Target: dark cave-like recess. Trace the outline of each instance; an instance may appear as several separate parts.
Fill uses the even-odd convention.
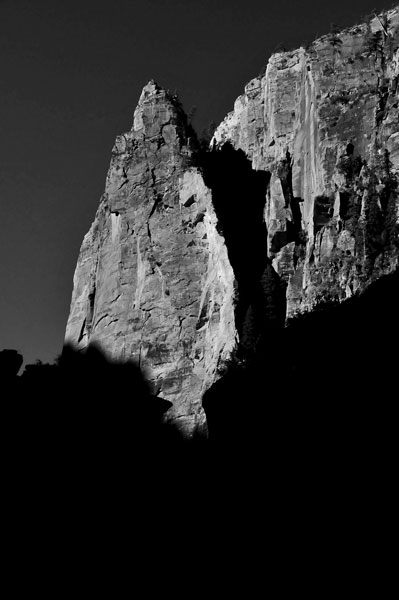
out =
[[[234,149],[231,144],[227,143],[220,149],[214,149],[201,157],[201,164],[206,185],[212,190],[213,203],[218,220],[218,227],[225,239],[230,261],[235,274],[237,285],[236,312],[236,325],[242,343],[250,345],[261,337],[264,330],[271,325],[284,322],[285,314],[285,290],[267,255],[267,231],[264,219],[264,210],[270,178],[270,172],[255,171],[243,151]]]

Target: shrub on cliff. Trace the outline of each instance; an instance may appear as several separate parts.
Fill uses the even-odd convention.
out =
[[[355,156],[352,154],[347,154],[341,156],[337,164],[337,168],[338,172],[345,176],[347,183],[353,182],[356,177],[359,176],[361,170],[365,163],[363,159],[359,156]]]

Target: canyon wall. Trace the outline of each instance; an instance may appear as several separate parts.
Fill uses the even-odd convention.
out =
[[[248,349],[261,331],[276,331],[289,319],[322,303],[342,301],[365,290],[370,283],[398,268],[399,86],[399,9],[395,9],[372,19],[369,23],[326,35],[305,48],[273,54],[263,74],[249,82],[233,109],[216,130],[208,152],[201,151],[178,100],[151,81],[145,86],[136,109],[132,129],[116,139],[103,196],[94,221],[83,242],[77,264],[65,343],[79,351],[97,343],[109,358],[136,361],[157,394],[174,404],[167,414],[188,436],[206,426],[201,402],[205,392],[221,377],[225,366],[238,346]]]
[[[373,280],[394,270],[398,264],[397,228],[398,220],[399,122],[398,118],[399,64],[399,10],[395,9],[373,18],[370,22],[322,37],[308,47],[274,54],[270,59],[264,73],[247,84],[244,94],[237,99],[233,110],[217,128],[212,143],[216,150],[228,144],[243,152],[251,161],[254,170],[270,173],[264,216],[268,239],[267,253],[276,272],[287,284],[287,317],[311,309],[320,302],[345,299],[362,290]],[[243,211],[248,199],[242,198]]]

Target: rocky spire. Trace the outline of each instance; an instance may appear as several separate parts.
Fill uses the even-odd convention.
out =
[[[216,378],[218,368],[228,356],[235,344],[235,329],[233,308],[234,278],[223,239],[216,229],[216,217],[212,206],[210,190],[205,186],[201,173],[194,165],[187,119],[177,99],[151,81],[143,88],[135,113],[132,130],[117,137],[113,150],[104,193],[93,224],[83,241],[74,278],[74,288],[65,341],[79,351],[96,342],[109,357],[137,362],[156,393],[174,404],[168,415],[188,434],[204,424],[201,400],[203,393]]]
[[[323,36],[308,47],[275,54],[270,58],[265,73],[249,82],[230,113],[215,132],[211,150],[203,159],[203,173],[195,165],[190,128],[179,101],[151,80],[142,91],[131,130],[116,139],[104,193],[94,222],[83,242],[75,274],[73,294],[65,341],[79,350],[96,341],[106,353],[114,358],[137,361],[157,393],[174,404],[168,415],[189,434],[205,423],[200,401],[205,391],[220,377],[220,368],[235,346],[238,328],[241,344],[251,349],[266,346],[274,357],[286,317],[310,310],[321,302],[342,301],[365,290],[369,283],[398,269],[399,182],[398,76],[399,9],[395,8],[367,23]]]

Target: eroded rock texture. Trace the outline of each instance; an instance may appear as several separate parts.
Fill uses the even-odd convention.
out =
[[[310,309],[321,301],[342,300],[364,289],[371,281],[394,270],[398,265],[398,221],[399,123],[398,119],[399,61],[399,8],[375,17],[368,23],[322,37],[309,47],[275,54],[270,58],[265,73],[249,82],[243,95],[236,100],[234,108],[216,130],[213,141],[214,147],[220,150],[227,145],[244,152],[251,161],[254,170],[266,172],[269,176],[264,215],[267,232],[267,253],[275,271],[286,284],[287,316]],[[252,199],[242,197],[242,211]]]
[[[174,404],[167,415],[189,435],[205,422],[200,400],[218,379],[224,364],[240,341],[239,350],[264,356],[280,356],[281,330],[289,317],[313,309],[319,302],[341,301],[363,291],[370,283],[398,268],[399,123],[398,118],[399,62],[399,9],[377,16],[368,23],[322,37],[307,48],[274,54],[263,75],[251,81],[236,102],[233,110],[217,128],[209,152],[196,154],[187,121],[178,101],[151,81],[142,91],[131,131],[117,137],[103,196],[92,227],[83,241],[76,270],[66,342],[80,351],[96,341],[109,357],[137,361],[156,393]]]
[[[188,435],[205,423],[200,401],[204,392],[216,379],[218,370],[233,349],[236,337],[233,308],[234,290],[234,275],[228,259],[223,237],[218,232],[210,193],[199,170],[193,164],[193,155],[186,118],[176,99],[150,81],[144,88],[136,110],[132,130],[116,138],[104,193],[94,221],[82,244],[74,278],[74,288],[65,342],[80,350],[95,342],[110,358],[135,360],[153,384],[153,391],[174,404],[168,414]]]

